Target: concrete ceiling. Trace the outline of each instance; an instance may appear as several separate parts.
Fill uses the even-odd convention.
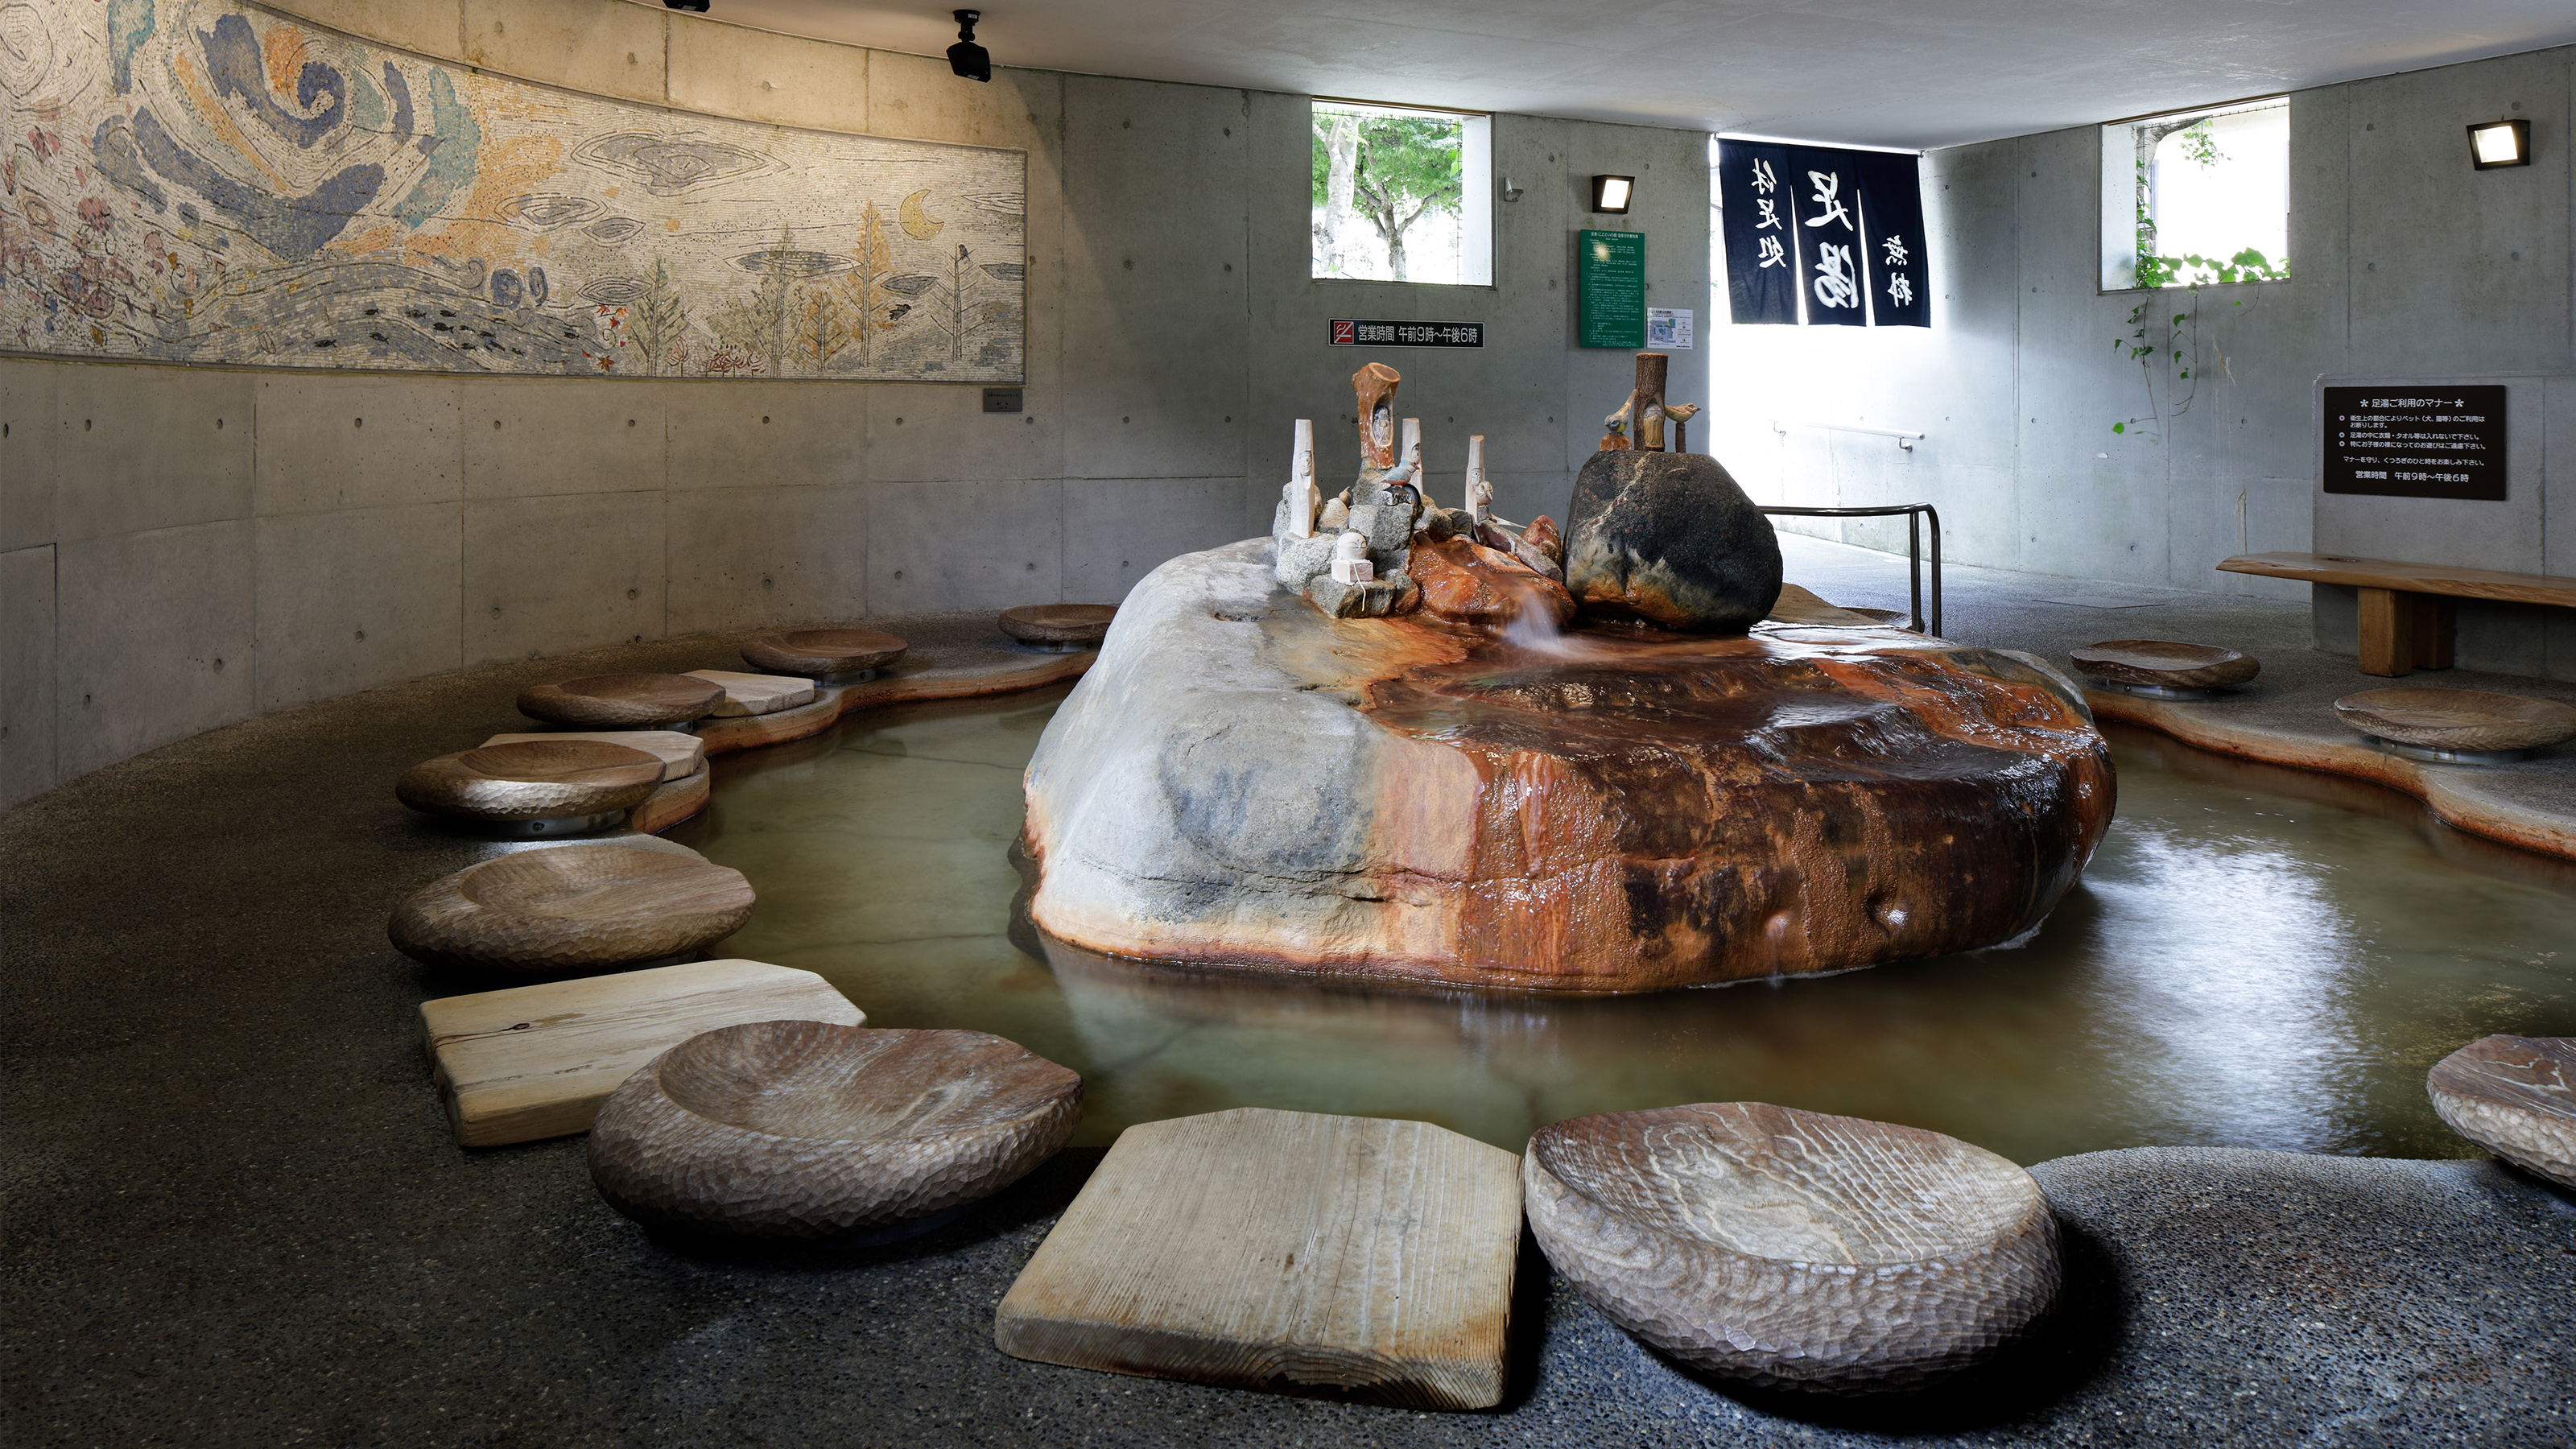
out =
[[[1038,0],[1003,0],[986,10],[977,35],[998,64],[1416,104],[1676,126],[1864,145],[1928,149],[2576,42],[2576,6],[2565,0],[1901,0]],[[714,0],[710,20],[918,54],[940,54],[956,37],[947,7],[904,0]]]

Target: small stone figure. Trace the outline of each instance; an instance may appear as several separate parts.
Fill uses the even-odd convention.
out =
[[[1399,466],[1404,469],[1415,490],[1427,505],[1428,497],[1421,466],[1422,436],[1421,421],[1417,418],[1402,419],[1402,441],[1399,458]]]
[[[1470,435],[1464,486],[1466,509],[1475,525],[1488,522],[1491,513],[1492,489],[1486,476],[1483,455],[1484,435]]]
[[[1392,405],[1401,376],[1395,369],[1380,363],[1368,363],[1352,375],[1363,469],[1385,469],[1396,463],[1396,433]]]
[[[1347,585],[1372,582],[1375,576],[1373,566],[1367,557],[1368,539],[1362,534],[1355,531],[1342,533],[1337,540],[1331,567],[1331,576],[1337,582]]]
[[[1295,424],[1291,474],[1283,490],[1287,506],[1287,531],[1291,537],[1313,537],[1315,514],[1321,503],[1320,491],[1314,483],[1313,452],[1313,430],[1311,420],[1299,419]]]

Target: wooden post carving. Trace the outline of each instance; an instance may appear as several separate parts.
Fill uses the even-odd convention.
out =
[[[1401,378],[1396,370],[1382,363],[1368,363],[1352,375],[1363,466],[1382,470],[1392,467],[1396,461],[1396,434],[1392,403]]]
[[[1667,353],[1640,352],[1635,359],[1635,385],[1632,394],[1632,435],[1636,449],[1648,451],[1664,451],[1664,400],[1669,360]]]

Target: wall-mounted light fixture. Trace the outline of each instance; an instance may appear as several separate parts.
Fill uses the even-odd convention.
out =
[[[1592,195],[1591,210],[1596,213],[1624,215],[1628,212],[1635,179],[1629,176],[1595,174],[1592,178]]]
[[[953,73],[959,77],[988,83],[991,78],[991,60],[989,52],[974,41],[974,27],[980,16],[980,10],[960,9],[952,12],[960,28],[959,41],[947,50]]]
[[[666,8],[672,10],[704,14],[709,10],[709,0],[663,0]]]
[[[2485,170],[2530,165],[2530,122],[2526,119],[2506,119],[2495,122],[2473,124],[2466,127],[2472,154],[2473,170]]]
[[[1500,180],[1499,191],[1502,200],[1508,203],[1516,203],[1525,193],[1525,188],[1517,185],[1511,177],[1505,177]]]

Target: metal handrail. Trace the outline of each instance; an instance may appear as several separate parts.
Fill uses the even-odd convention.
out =
[[[1785,435],[1790,426],[1850,432],[1895,438],[1900,449],[1911,452],[1914,440],[1924,439],[1927,435],[1920,431],[1914,431],[1798,420],[1771,419],[1775,433]]]
[[[1937,637],[1942,631],[1941,536],[1937,510],[1927,502],[1891,506],[1835,508],[1755,505],[1762,514],[1822,517],[1850,517],[1907,515],[1909,525],[1910,629]],[[1923,610],[1923,522],[1930,521],[1931,607],[1928,628]]]

